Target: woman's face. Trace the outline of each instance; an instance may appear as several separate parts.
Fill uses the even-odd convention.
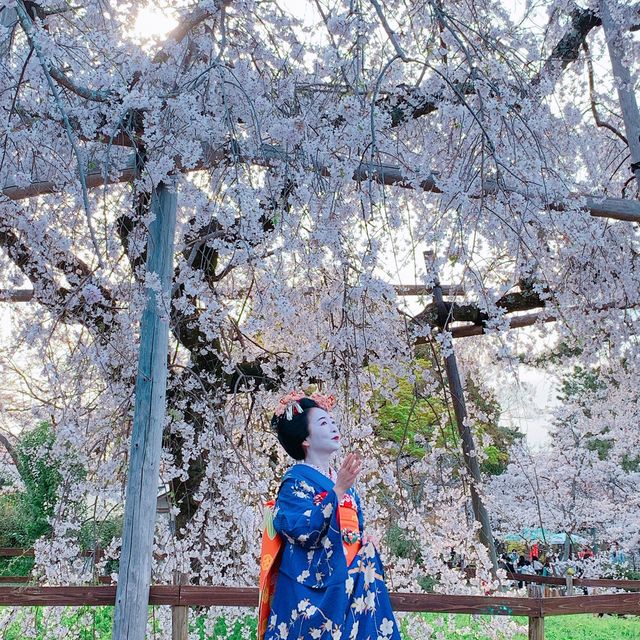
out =
[[[321,454],[333,453],[339,449],[340,443],[340,436],[337,424],[331,415],[323,409],[316,407],[309,409],[308,428],[309,434],[303,442],[303,446],[307,455],[310,452]]]

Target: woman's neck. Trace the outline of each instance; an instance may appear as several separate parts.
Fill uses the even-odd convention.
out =
[[[325,454],[314,452],[308,451],[305,457],[304,462],[310,465],[318,468],[328,473],[330,467],[330,463],[332,455],[331,453]]]

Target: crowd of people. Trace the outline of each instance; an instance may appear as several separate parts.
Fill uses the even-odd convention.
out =
[[[563,557],[551,548],[540,553],[538,544],[534,544],[526,553],[520,553],[514,549],[509,552],[504,552],[500,557],[499,566],[509,573],[525,575],[536,575],[544,577],[564,577],[571,575],[578,577],[582,577],[589,560],[596,560],[596,555],[591,548],[585,547],[568,558]],[[628,563],[627,556],[618,543],[614,541],[608,549],[598,553],[598,559],[603,560],[605,565],[612,567],[619,566],[626,567]],[[518,587],[522,588],[525,581],[518,581]]]

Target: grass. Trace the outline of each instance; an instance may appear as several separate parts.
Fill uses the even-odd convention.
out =
[[[599,617],[592,614],[556,616],[545,618],[545,640],[640,640],[640,616],[629,616],[625,618],[614,616],[607,616]],[[481,632],[482,627],[480,620],[489,622],[490,618],[486,616],[477,617],[461,614],[453,616],[453,620],[447,624],[447,618],[439,614],[424,614],[426,619],[433,628],[434,636],[446,640],[488,640],[488,636]],[[526,626],[527,618],[518,617],[514,619],[521,625]],[[526,640],[527,634],[517,634],[513,640]],[[439,631],[443,636],[438,636]]]
[[[545,640],[640,640],[640,617],[634,616],[623,618],[609,616],[599,617],[592,615],[573,615],[569,616],[556,616],[545,620]]]
[[[545,640],[640,640],[640,617],[621,618],[612,616],[598,617],[587,613],[586,615],[556,616],[545,619]],[[61,625],[66,632],[60,636],[68,640],[110,640],[113,611],[112,607],[83,607],[62,616]],[[483,622],[491,624],[491,616],[456,615],[451,617],[438,614],[424,614],[424,618],[433,629],[433,637],[442,640],[488,640],[488,636],[482,632]],[[192,630],[199,640],[239,640],[245,638],[256,640],[256,617],[250,616],[229,625],[220,617],[205,631],[205,615],[191,615]],[[44,607],[23,611],[31,621],[28,637],[33,640],[48,640],[56,636],[49,627]],[[5,640],[23,640],[25,636],[16,621],[0,630],[0,639]],[[526,640],[526,635],[518,634],[512,640]],[[519,624],[526,625],[526,618],[515,618]],[[3,607],[4,612],[10,608]],[[405,636],[403,640],[411,640]]]

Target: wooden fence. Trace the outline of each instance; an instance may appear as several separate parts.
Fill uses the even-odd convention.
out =
[[[604,613],[640,615],[640,594],[632,593],[567,597],[535,598],[523,598],[503,596],[475,596],[422,594],[394,592],[390,598],[395,611],[450,613],[509,616],[523,616],[529,618],[529,640],[544,640],[544,619],[548,616],[591,613],[595,614]],[[186,640],[188,630],[188,611],[190,606],[217,606],[256,607],[258,602],[258,589],[250,588],[169,585],[165,586],[152,586],[149,601],[150,605],[164,605],[173,607],[173,619],[181,622],[173,627],[173,640]],[[0,605],[11,606],[113,606],[115,602],[116,586],[42,587],[0,587]]]
[[[507,579],[532,584],[623,589],[631,593],[599,595],[548,597],[469,596],[393,592],[390,596],[395,611],[512,616],[528,617],[529,640],[544,640],[544,619],[549,616],[587,613],[640,615],[640,592],[640,580],[570,578],[568,583],[566,578],[562,577],[507,573]],[[258,607],[258,590],[254,588],[241,588],[179,585],[159,585],[151,587],[149,604],[171,606],[173,622],[172,640],[187,640],[189,606],[215,606]],[[74,587],[0,586],[0,606],[115,606],[116,586],[80,586]],[[33,556],[33,549],[0,548],[0,558]],[[32,581],[28,576],[0,576],[0,583],[20,583]],[[82,554],[99,558],[102,550]],[[110,576],[100,576],[99,582],[111,582]]]

